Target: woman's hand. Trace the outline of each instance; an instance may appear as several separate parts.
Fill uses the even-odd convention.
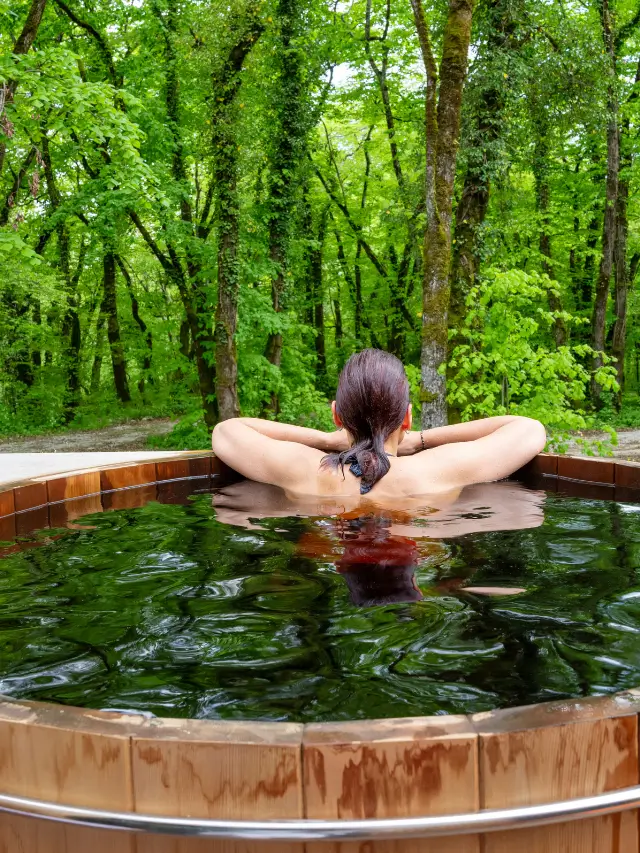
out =
[[[325,434],[326,438],[326,442],[328,449],[326,452],[331,453],[339,453],[349,449],[351,443],[347,432],[343,429],[339,429],[339,430]]]

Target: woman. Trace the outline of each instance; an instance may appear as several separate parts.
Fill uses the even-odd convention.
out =
[[[537,421],[525,417],[503,416],[411,433],[412,418],[408,381],[402,364],[395,356],[379,350],[367,349],[352,356],[341,371],[335,400],[332,404],[333,420],[339,431],[330,433],[271,421],[249,418],[230,419],[219,423],[213,431],[212,444],[215,454],[229,466],[250,479],[279,486],[294,495],[353,498],[364,494],[376,502],[391,503],[426,495],[443,495],[472,484],[502,479],[521,467],[543,449],[546,442],[545,428]]]

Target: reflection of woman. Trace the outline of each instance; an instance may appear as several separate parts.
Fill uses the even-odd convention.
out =
[[[282,490],[272,486],[245,481],[229,486],[213,495],[218,521],[254,529],[261,527],[265,518],[305,516],[312,522],[299,539],[296,548],[297,555],[317,560],[331,562],[347,584],[352,602],[359,606],[416,601],[423,599],[423,593],[416,584],[415,573],[420,561],[440,562],[448,553],[448,546],[439,541],[478,532],[538,527],[543,521],[542,503],[545,493],[532,491],[512,482],[484,484],[466,488],[455,501],[448,501],[442,510],[412,508],[410,512],[369,507],[346,509],[344,501],[292,499]],[[492,595],[517,593],[519,589],[464,586],[466,578],[449,578],[437,583],[433,591],[447,594],[458,591]]]
[[[335,537],[313,531],[303,534],[298,544],[297,553],[303,556],[334,559],[337,572],[343,577],[349,589],[351,601],[358,606],[414,601],[421,600],[423,595],[416,583],[415,574],[420,554],[414,539],[389,533],[389,519],[373,516],[357,519],[351,519],[345,523],[342,519],[337,519],[332,525]]]
[[[370,349],[351,356],[341,373],[335,401],[332,405],[334,421],[340,431],[329,433],[260,419],[238,418],[222,422],[214,428],[212,443],[216,455],[236,471],[256,481],[282,486],[289,494],[352,497],[370,495],[370,499],[388,506],[419,495],[442,495],[470,484],[501,479],[515,471],[543,449],[546,439],[544,429],[539,422],[526,418],[507,416],[410,433],[412,418],[408,383],[401,361],[388,353]]]

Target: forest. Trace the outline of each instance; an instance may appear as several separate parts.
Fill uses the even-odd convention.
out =
[[[640,263],[640,210],[636,201],[640,78],[640,0],[83,0],[0,0],[0,435],[94,427],[143,415],[179,417],[167,447],[204,447],[216,421],[242,414],[329,428],[332,396],[340,369],[351,353],[368,345],[388,350],[404,360],[411,385],[415,417],[425,427],[507,412],[539,417],[560,449],[570,432],[640,425],[640,307],[635,283]]]

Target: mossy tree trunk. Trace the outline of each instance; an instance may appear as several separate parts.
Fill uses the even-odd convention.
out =
[[[606,318],[611,280],[614,268],[616,233],[616,213],[619,183],[620,159],[619,107],[617,94],[616,45],[613,16],[609,0],[603,0],[600,4],[601,26],[604,50],[607,61],[607,169],[601,257],[595,289],[591,327],[591,345],[594,351],[592,366],[594,373],[591,380],[591,395],[594,406],[598,409],[602,404],[602,389],[595,376],[595,371],[603,365],[606,340]]]
[[[106,317],[107,335],[109,343],[115,388],[119,399],[123,404],[131,401],[124,350],[121,335],[119,318],[117,308],[116,275],[116,266],[115,255],[111,248],[106,247],[103,258],[103,309]]]
[[[269,255],[273,268],[271,284],[273,309],[278,314],[286,308],[288,255],[295,199],[299,184],[299,167],[303,159],[309,122],[307,96],[305,89],[303,58],[300,46],[296,43],[302,29],[303,0],[277,0],[276,11],[277,40],[278,90],[273,102],[274,116],[274,135],[270,153],[269,204],[270,209],[269,228]],[[267,339],[266,357],[274,366],[281,366],[283,339],[281,332],[272,332]],[[275,417],[279,409],[277,394],[273,393],[265,411]]]
[[[12,54],[20,56],[28,53],[37,35],[48,0],[32,0],[26,20],[20,33],[14,45]],[[5,104],[12,103],[19,83],[14,79],[10,79],[4,85],[3,109]],[[6,154],[6,137],[4,133],[0,135],[0,176],[2,175]],[[1,115],[3,110],[0,110]]]
[[[78,288],[83,269],[87,246],[83,237],[80,242],[76,267],[72,274],[71,267],[71,242],[68,225],[64,220],[60,220],[56,227],[58,256],[58,264],[66,285],[66,306],[61,331],[63,354],[67,376],[63,413],[64,423],[70,423],[80,402],[80,376],[82,337],[79,310]],[[43,127],[41,137],[41,161],[43,166],[48,197],[51,211],[55,213],[60,207],[62,200],[52,166],[47,128]]]
[[[550,211],[549,148],[549,126],[546,105],[539,103],[534,93],[531,97],[533,108],[532,125],[534,129],[534,145],[532,169],[534,175],[536,208],[538,216],[539,238],[539,249],[542,260],[543,270],[551,280],[556,281],[552,258]],[[560,297],[553,288],[549,288],[548,293],[549,308],[557,315],[554,321],[553,333],[556,347],[566,346],[568,339],[568,333],[565,321],[561,315],[562,305]]]
[[[620,172],[616,205],[616,227],[614,257],[615,298],[614,311],[615,319],[612,337],[612,354],[616,361],[617,378],[619,389],[616,395],[616,407],[620,409],[625,383],[625,368],[627,325],[628,291],[636,274],[631,277],[627,257],[628,229],[629,177],[633,165],[633,161],[630,119],[627,114],[620,128],[619,140],[620,152]],[[635,102],[638,98],[637,87],[640,82],[640,60],[636,68],[635,81],[636,86],[628,100]]]
[[[237,360],[235,338],[237,324],[240,277],[240,264],[238,256],[240,220],[238,189],[236,98],[241,85],[241,69],[262,31],[259,15],[259,6],[250,0],[244,20],[238,29],[237,36],[220,71],[214,75],[213,91],[212,142],[215,161],[213,178],[215,198],[214,216],[218,237],[218,290],[214,329],[216,372],[216,393],[219,419],[223,420],[240,415],[237,382]]]
[[[492,179],[499,167],[499,142],[505,126],[505,109],[509,82],[506,75],[497,71],[509,66],[510,58],[515,55],[520,45],[518,16],[521,10],[512,0],[488,0],[485,11],[490,17],[491,24],[486,43],[486,52],[482,57],[486,70],[479,84],[480,90],[477,96],[477,107],[470,118],[466,141],[467,163],[462,189],[455,213],[455,243],[452,255],[451,275],[450,326],[458,328],[465,315],[465,301],[474,284],[479,263],[480,233],[488,210]]]
[[[451,231],[452,204],[457,151],[459,142],[462,93],[467,71],[467,59],[475,0],[450,0],[444,32],[438,84],[438,74],[422,0],[410,0],[426,73],[425,116],[426,148],[425,188],[426,224],[424,236],[424,264],[421,363],[421,420],[423,429],[447,424],[446,379],[443,372],[447,357],[448,313],[450,293]]]

